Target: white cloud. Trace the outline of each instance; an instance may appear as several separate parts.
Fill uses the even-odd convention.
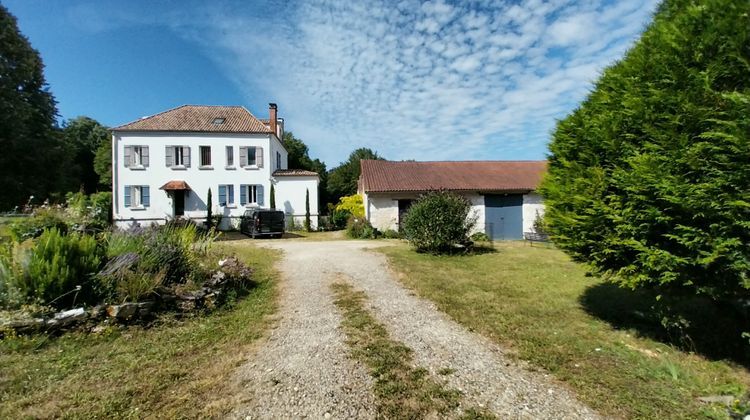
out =
[[[190,40],[200,43],[247,95],[248,104],[260,110],[269,101],[277,102],[289,128],[309,145],[313,155],[324,158],[331,167],[341,161],[356,147],[371,147],[390,159],[544,159],[549,135],[555,123],[583,99],[602,68],[621,56],[642,30],[656,4],[656,0],[522,0],[513,5],[486,0],[486,4],[452,4],[439,0],[424,2],[405,0],[395,5],[390,2],[341,2],[333,0],[317,0],[302,3],[268,3],[246,11],[213,5],[197,18],[181,15],[170,18],[170,25]]]

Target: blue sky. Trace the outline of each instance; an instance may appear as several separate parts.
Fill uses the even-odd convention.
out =
[[[335,166],[357,147],[371,147],[389,159],[443,160],[482,159],[543,159],[555,121],[570,112],[586,95],[601,70],[622,56],[646,26],[657,4],[656,0],[546,0],[446,2],[395,1],[361,2],[317,0],[305,1],[212,1],[0,0],[18,19],[21,30],[41,54],[46,67],[45,73],[63,119],[85,114],[111,127],[182,104],[244,105],[259,118],[267,118],[267,103],[276,102],[288,128],[309,145],[312,154]]]

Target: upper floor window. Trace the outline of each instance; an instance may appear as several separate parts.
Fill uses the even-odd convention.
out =
[[[276,154],[276,169],[282,169],[281,166],[281,153],[277,151]]]
[[[182,167],[186,168],[190,167],[190,147],[186,146],[166,146],[166,167]]]
[[[148,146],[126,146],[124,150],[124,166],[132,168],[145,167],[149,167],[149,150]]]
[[[263,168],[263,148],[259,147],[249,146],[247,147],[240,147],[240,166],[245,167],[252,167]]]
[[[210,167],[211,165],[211,146],[200,146],[200,166],[203,167]]]
[[[226,146],[226,166],[229,167],[234,167],[234,161],[233,146]]]

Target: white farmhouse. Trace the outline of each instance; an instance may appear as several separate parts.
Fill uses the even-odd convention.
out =
[[[547,168],[547,161],[448,161],[428,162],[369,160],[362,160],[358,191],[362,195],[366,218],[378,230],[399,229],[405,213],[414,200],[427,191],[445,190],[452,191],[466,197],[472,205],[472,212],[477,218],[475,232],[484,232],[493,239],[500,240],[523,239],[524,232],[534,232],[534,221],[544,213],[544,205],[541,197],[536,191]]]
[[[273,185],[276,207],[287,214],[287,227],[291,223],[301,224],[305,216],[306,196],[309,192],[309,205],[312,225],[316,228],[318,219],[318,175],[313,172],[288,168],[287,152],[281,140],[283,136],[283,119],[278,117],[276,104],[269,104],[269,120],[259,120],[242,106],[205,106],[185,105],[117,127],[113,129],[113,219],[117,226],[124,228],[134,224],[162,223],[175,218],[189,218],[201,222],[206,219],[208,205],[212,207],[213,214],[223,216],[220,228],[228,228],[237,222],[246,209],[256,207],[267,208],[271,206]],[[212,194],[210,203],[208,197],[209,188]]]

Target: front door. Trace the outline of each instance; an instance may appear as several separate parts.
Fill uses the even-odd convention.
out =
[[[174,216],[176,217],[184,215],[185,201],[185,192],[182,190],[174,190],[173,194]]]
[[[485,195],[485,219],[486,223],[485,230],[486,234],[494,240],[512,240],[523,239],[523,216],[522,212],[523,198],[522,194],[510,194],[506,195]]]

